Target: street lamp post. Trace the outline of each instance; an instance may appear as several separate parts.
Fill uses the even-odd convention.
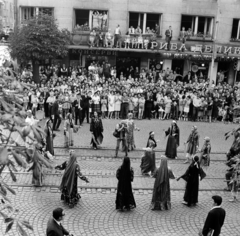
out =
[[[218,0],[217,1],[217,13],[215,23],[213,41],[212,58],[211,64],[210,81],[209,86],[210,88],[212,84],[213,72],[214,68],[214,64],[216,57],[217,52],[216,49],[217,51],[216,43],[218,30],[219,22],[219,7]],[[216,81],[214,81],[214,84],[216,84]]]

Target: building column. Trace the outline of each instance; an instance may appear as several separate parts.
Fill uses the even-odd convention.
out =
[[[163,70],[166,70],[168,67],[170,71],[172,68],[172,60],[166,59],[164,60],[163,61]]]
[[[212,17],[211,20],[209,29],[209,33],[212,37],[213,35],[213,23],[214,19]]]
[[[198,16],[196,16],[195,19],[195,24],[194,31],[194,35],[197,35],[198,31]]]
[[[238,20],[238,28],[237,35],[237,39],[239,39],[240,27],[240,20]]]
[[[187,60],[184,60],[184,65],[183,72],[183,76],[187,75],[190,69],[190,64],[191,62]]]
[[[206,16],[204,26],[204,33],[206,36],[207,32],[207,28],[208,22],[208,18]]]
[[[147,15],[148,14],[144,13],[143,22],[143,34],[145,34],[146,28]]]
[[[218,62],[214,62],[213,68],[213,72],[211,74],[212,62],[209,63],[208,78],[210,78],[210,82],[213,81],[214,81],[215,86],[216,84],[217,73],[218,67]],[[211,77],[212,75],[212,79]]]
[[[92,17],[93,11],[91,9],[89,12],[89,26],[91,30],[92,28]]]

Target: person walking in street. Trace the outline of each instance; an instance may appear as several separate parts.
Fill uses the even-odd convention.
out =
[[[128,129],[128,133],[126,134],[126,138],[127,142],[128,152],[134,150],[136,148],[135,143],[134,134],[134,130],[136,130],[140,131],[140,129],[136,127],[136,126],[133,119],[133,115],[134,114],[130,113],[128,114],[128,118],[126,122],[127,124]]]
[[[79,193],[78,192],[78,178],[79,178],[88,183],[89,183],[88,179],[84,176],[82,174],[80,171],[80,168],[77,162],[76,154],[72,151],[70,151],[70,157],[68,161],[66,161],[60,165],[56,166],[55,169],[60,170],[65,170],[62,179],[60,186],[61,194],[61,200],[62,200],[71,208],[75,206],[78,202],[81,197]]]
[[[195,156],[192,162],[186,171],[185,174],[177,178],[176,180],[179,181],[180,178],[184,179],[186,182],[186,187],[185,191],[183,204],[189,206],[196,206],[196,205],[198,202],[199,182],[199,176],[201,180],[206,177],[206,175],[200,166],[199,160],[199,156]]]
[[[62,226],[61,222],[62,222],[65,215],[64,210],[61,208],[57,208],[53,210],[53,212],[52,216],[49,220],[47,224],[47,228],[46,233],[47,236],[62,236],[67,235],[71,236],[71,234]]]
[[[116,129],[115,130],[117,134],[116,139],[117,137],[117,143],[115,153],[115,158],[119,157],[118,156],[118,153],[121,141],[122,143],[124,153],[125,151],[125,156],[128,156],[128,150],[127,146],[126,135],[128,132],[127,125],[125,121],[121,121],[121,123],[116,125]]]
[[[154,148],[156,148],[157,144],[154,137],[154,133],[152,130],[149,134],[149,137],[147,143],[146,148],[144,148],[145,152],[143,157],[141,159],[141,166],[140,164],[141,172],[144,176],[145,175],[149,176],[149,173],[150,171],[152,176],[155,172],[156,168],[155,157],[155,153]]]
[[[174,159],[177,158],[177,148],[179,145],[179,141],[180,131],[178,126],[175,120],[173,120],[171,126],[171,128],[170,126],[166,132],[165,130],[166,137],[168,134],[168,139],[165,153],[166,157]]]
[[[136,208],[136,205],[134,197],[132,191],[132,187],[131,182],[133,182],[134,176],[134,172],[132,168],[131,167],[130,158],[128,157],[124,157],[122,165],[118,168],[116,175],[116,177],[118,180],[117,192],[116,201],[116,209],[119,210],[123,211],[125,209],[129,211],[131,209]]]
[[[69,147],[74,145],[73,132],[74,126],[72,117],[72,113],[68,113],[66,117],[67,118],[64,123],[64,147],[69,148]]]
[[[213,206],[208,215],[205,221],[205,223],[202,231],[199,232],[199,236],[207,236],[209,235],[214,236],[218,236],[220,235],[222,226],[223,226],[226,214],[225,210],[221,207],[222,201],[222,197],[217,195],[216,195],[212,197],[213,201]]]
[[[94,115],[91,120],[90,129],[90,131],[92,134],[91,144],[94,149],[96,150],[100,144],[101,144],[103,140],[103,136],[102,134],[103,130],[103,126],[102,121],[99,117],[98,113],[95,110]]]
[[[185,162],[184,163],[184,164],[189,163],[189,162],[196,153],[198,149],[199,145],[199,139],[200,137],[197,130],[197,126],[194,126],[193,125],[192,130],[189,136],[187,141],[183,144],[186,145],[188,142],[186,157],[187,158]]]
[[[210,139],[209,137],[205,137],[204,139],[204,143],[202,148],[200,152],[200,162],[201,166],[206,166],[206,167],[210,166],[210,160],[211,146]]]
[[[47,151],[52,155],[54,156],[54,152],[53,139],[55,134],[53,132],[52,127],[52,123],[51,119],[48,119],[45,124],[44,131],[45,131],[46,139],[46,151]]]
[[[61,122],[61,118],[59,110],[58,97],[56,97],[56,99],[54,103],[53,102],[52,110],[52,114],[54,118],[53,119],[53,131],[59,131],[59,129]]]
[[[170,187],[170,183],[169,179],[175,179],[175,177],[171,169],[168,165],[168,161],[166,157],[162,156],[160,166],[157,170],[153,176],[153,177],[157,178],[155,180],[153,191],[152,200],[151,204],[152,206],[151,210],[170,210],[171,208],[171,198]]]

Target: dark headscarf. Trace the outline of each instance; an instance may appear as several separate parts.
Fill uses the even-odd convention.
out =
[[[157,191],[162,190],[164,195],[165,191],[164,192],[165,185],[167,188],[167,181],[169,181],[169,176],[168,165],[168,161],[166,157],[162,158],[161,157],[161,162],[160,166],[157,171],[157,177],[155,181],[154,188],[158,189],[157,190]]]
[[[72,192],[75,178],[77,165],[78,165],[76,161],[76,157],[75,153],[71,153],[70,159],[69,160],[67,166],[63,175],[62,181],[60,186],[60,190],[64,190],[62,189],[66,188],[69,194],[69,196]]]
[[[149,134],[149,136],[146,147],[149,147],[149,142],[150,140],[154,142],[156,148],[157,144],[157,143],[153,137],[151,137],[151,136],[153,132],[152,130]]]

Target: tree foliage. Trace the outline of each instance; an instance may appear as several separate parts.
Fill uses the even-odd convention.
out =
[[[16,134],[20,136],[24,141],[28,137],[32,139],[36,147],[40,146],[45,137],[45,133],[41,128],[36,125],[29,126],[25,121],[26,114],[22,106],[22,95],[23,89],[31,90],[30,85],[18,81],[13,75],[9,76],[5,74],[2,78],[0,76],[0,151],[0,215],[6,224],[6,233],[14,227],[20,235],[29,235],[27,230],[33,230],[33,229],[29,222],[21,218],[20,211],[12,205],[8,194],[16,195],[15,190],[8,185],[1,176],[3,175],[3,171],[9,174],[14,182],[18,181],[15,174],[17,172],[19,167],[26,169],[28,167],[33,165],[36,161],[49,168],[51,168],[51,161],[44,156],[40,155],[32,155],[37,151],[35,150],[31,151],[24,146],[21,145],[16,139]],[[33,130],[34,137],[30,137],[30,130]]]
[[[13,59],[17,59],[19,63],[27,64],[31,61],[33,65],[38,64],[42,61],[48,59],[52,59],[56,58],[60,56],[63,57],[68,54],[68,50],[66,46],[70,44],[70,32],[66,29],[59,29],[58,24],[55,18],[52,15],[40,13],[32,18],[26,21],[20,26],[15,29],[9,40],[10,45],[9,46],[11,51],[10,53]],[[33,79],[38,82],[36,78]]]

